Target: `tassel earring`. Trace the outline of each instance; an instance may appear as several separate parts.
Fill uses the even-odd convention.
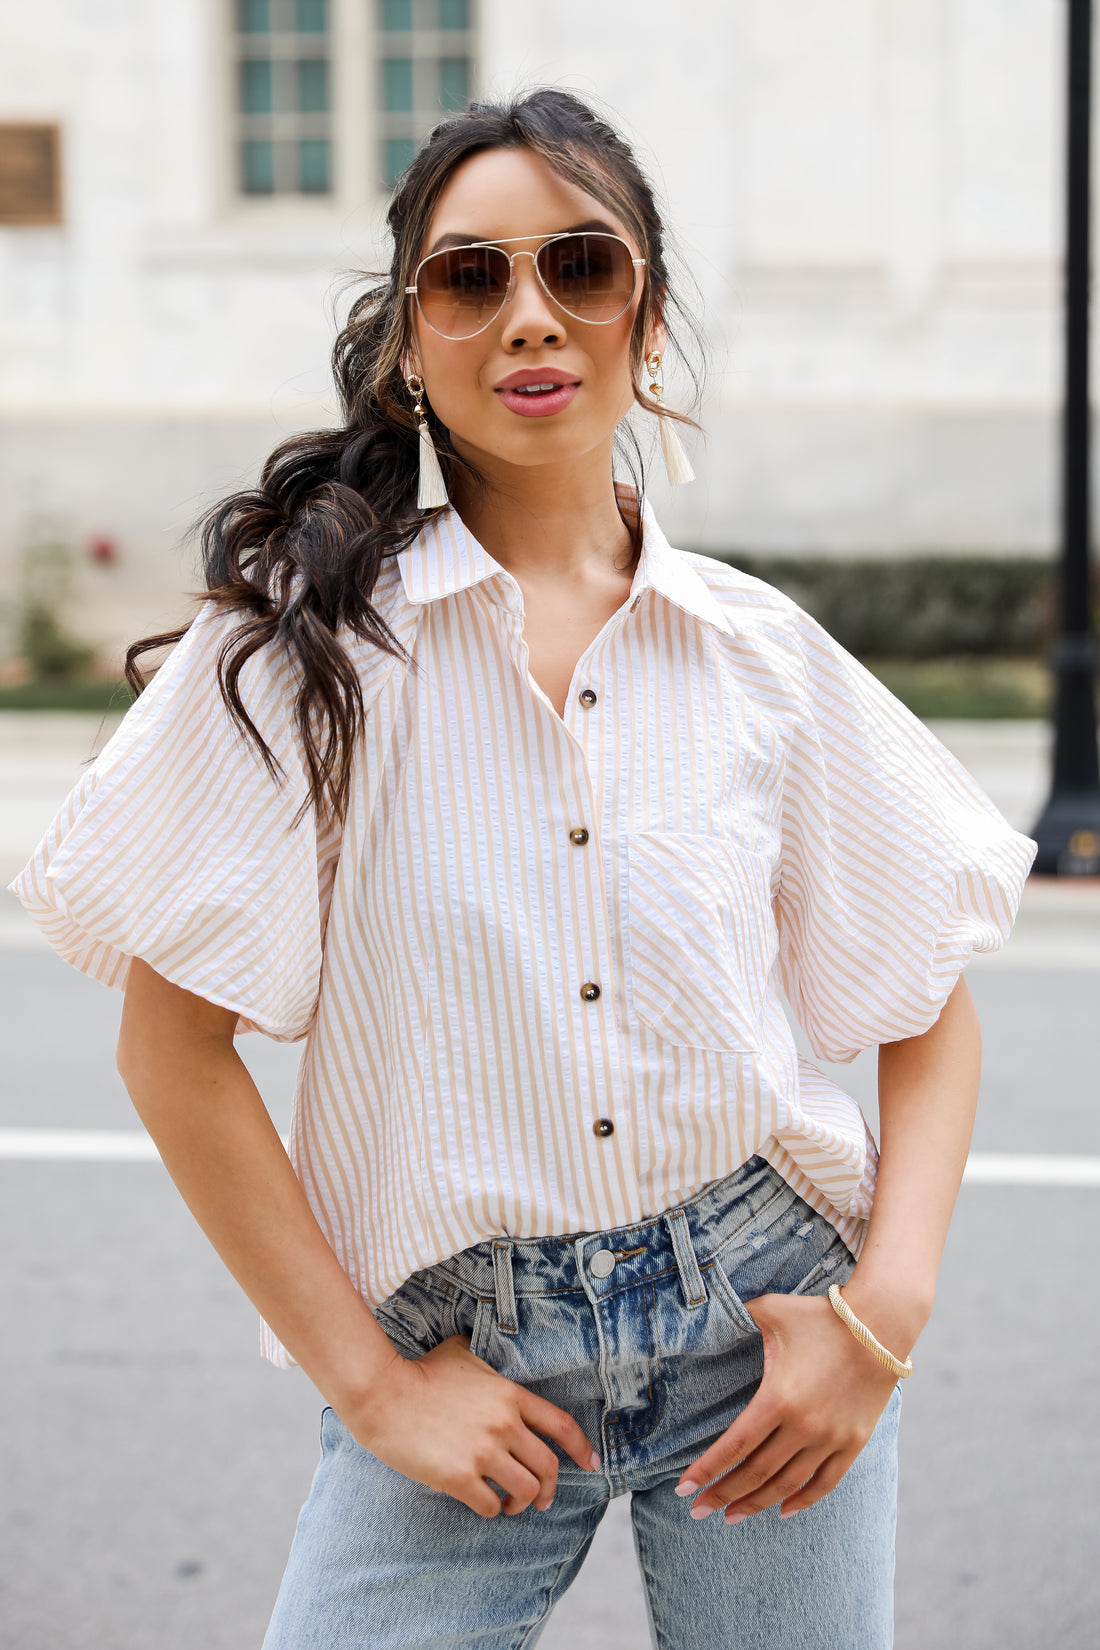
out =
[[[659,413],[660,436],[667,477],[671,485],[683,484],[695,479],[695,474],[677,432],[673,420]],[[649,391],[658,404],[659,408],[663,406],[663,379],[661,373],[661,354],[654,352],[646,358],[646,366],[650,376]]]
[[[431,435],[424,406],[424,383],[418,375],[411,375],[406,380],[406,386],[415,403],[414,412],[419,427],[419,470],[417,504],[421,510],[439,507],[450,503],[443,475]]]

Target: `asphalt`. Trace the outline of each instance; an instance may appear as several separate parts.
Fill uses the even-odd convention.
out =
[[[159,1163],[0,1162],[0,1374],[3,1471],[0,1493],[0,1647],[4,1650],[240,1650],[259,1646],[297,1514],[315,1464],[320,1399],[300,1371],[278,1372],[259,1359],[257,1318],[198,1231]],[[1100,1568],[1096,1564],[1100,1443],[1092,1402],[1100,1343],[1091,1234],[1100,1208],[1097,1188],[964,1185],[945,1260],[936,1311],[916,1350],[902,1428],[897,1591],[897,1650],[1093,1650],[1100,1638]],[[975,1148],[986,1152],[1100,1154],[1100,1087],[1096,1062],[1100,968],[1100,886],[1032,884],[1011,945],[967,974],[983,1020],[987,1055]],[[5,1055],[0,1127],[133,1128],[137,1124],[112,1064],[120,1000],[60,963],[5,895],[0,913],[0,1027]],[[94,727],[82,718],[0,717],[0,874],[16,871],[79,769]],[[626,1499],[611,1505],[579,1577],[539,1641],[544,1650],[642,1650],[649,1642]],[[1043,796],[1045,731],[1034,724],[957,724],[938,727],[1014,823],[1027,828]],[[242,1043],[277,1122],[286,1124],[296,1052],[252,1037]],[[873,1059],[864,1055],[843,1076],[873,1114]]]

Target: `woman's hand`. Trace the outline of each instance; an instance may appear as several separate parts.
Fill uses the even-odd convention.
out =
[[[443,1491],[485,1517],[520,1513],[533,1503],[540,1511],[548,1508],[555,1494],[559,1461],[539,1432],[553,1438],[584,1470],[599,1470],[601,1460],[575,1420],[555,1405],[502,1376],[469,1351],[469,1337],[452,1335],[414,1362],[396,1355],[382,1382],[373,1391],[358,1422],[342,1416],[358,1443],[397,1471],[433,1489]],[[504,1499],[484,1480],[492,1478],[507,1493]]]
[[[684,1497],[721,1474],[693,1503],[690,1516],[699,1518],[724,1505],[726,1522],[735,1523],[778,1502],[785,1517],[813,1504],[835,1487],[868,1440],[891,1395],[896,1380],[849,1332],[824,1297],[765,1294],[743,1304],[763,1333],[764,1372],[760,1387],[741,1415],[684,1474],[675,1492]]]

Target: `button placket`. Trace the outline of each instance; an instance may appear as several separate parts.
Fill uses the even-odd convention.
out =
[[[568,830],[570,864],[579,880],[570,879],[577,893],[576,916],[588,919],[578,922],[579,965],[594,972],[606,966],[613,952],[605,885],[610,870],[601,851],[599,831],[579,823]],[[603,1043],[613,1065],[599,1091],[585,1097],[592,1147],[610,1166],[623,1152],[631,1158],[630,1129],[609,1116],[593,1116],[593,1112],[620,1090],[615,1078],[617,1039],[603,1024],[603,984],[597,979],[581,977],[578,1006],[586,1019],[577,1029],[590,1050]],[[582,686],[573,688],[568,703],[572,713],[566,721],[576,740],[575,801],[580,819],[597,819],[597,791],[590,765],[593,754],[600,756],[604,726],[603,692],[583,677],[584,664],[578,673]]]

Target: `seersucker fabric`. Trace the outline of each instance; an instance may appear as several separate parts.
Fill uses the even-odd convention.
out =
[[[377,1305],[415,1272],[490,1236],[532,1237],[607,1229],[659,1214],[760,1153],[859,1252],[873,1196],[876,1149],[857,1104],[795,1047],[784,996],[817,1059],[833,1063],[931,1027],[971,954],[1004,944],[1035,852],[931,733],[789,598],[731,566],[670,547],[646,504],[643,548],[628,598],[579,658],[562,718],[528,672],[521,587],[446,510],[384,568],[373,601],[412,657],[411,666],[349,636],[367,714],[342,828],[315,816],[293,718],[295,667],[274,645],[252,657],[241,678],[247,704],[282,770],[275,781],[222,707],[216,660],[236,621],[208,602],[65,803],[13,889],[63,958],[105,984],[122,987],[133,955],[179,986],[238,1013],[240,1029],[304,1042],[289,1154],[327,1239],[368,1304]],[[291,1359],[266,1329],[263,1350],[280,1365]]]

